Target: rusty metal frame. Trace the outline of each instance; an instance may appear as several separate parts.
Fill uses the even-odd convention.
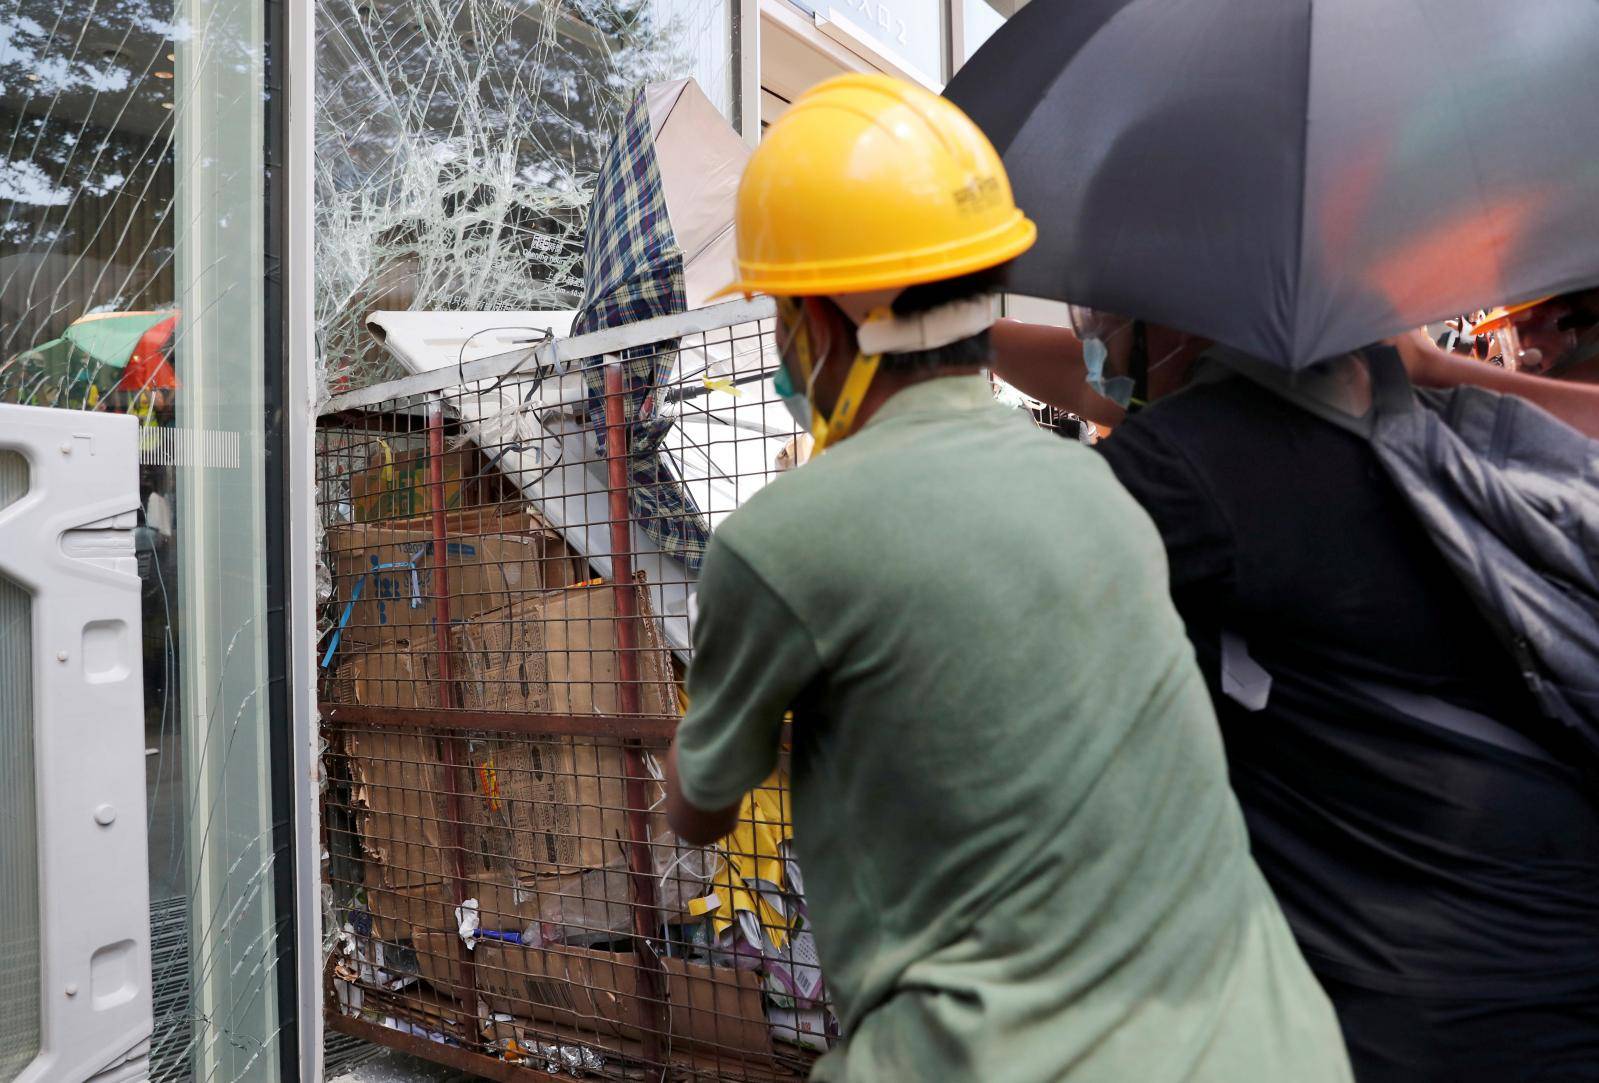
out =
[[[543,343],[533,341],[507,352],[333,396],[324,406],[324,414],[376,405],[392,399],[437,392],[478,381],[517,376],[532,376],[566,367],[577,367],[578,362],[645,346],[658,342],[776,318],[775,302],[766,296],[740,299]]]
[[[331,1029],[429,1061],[503,1083],[527,1083],[534,1080],[548,1080],[554,1083],[570,1083],[571,1077],[552,1075],[534,1067],[516,1064],[462,1047],[446,1045],[330,1010],[326,1015],[326,1025]]]
[[[438,707],[447,710],[455,706],[455,687],[451,679],[450,609],[448,579],[447,513],[445,506],[443,471],[444,447],[444,404],[442,398],[436,398],[428,404],[427,418],[429,485],[431,495],[435,601],[435,633],[438,650],[437,665]],[[442,742],[445,766],[451,780],[446,797],[447,814],[451,821],[455,901],[458,908],[471,896],[471,881],[467,874],[468,852],[460,796],[470,784],[464,775],[458,750],[459,738],[447,736]],[[474,1007],[477,999],[477,975],[472,953],[464,941],[455,946],[461,970],[463,986]]]
[[[426,411],[428,482],[430,490],[438,710],[320,704],[323,721],[453,731],[480,730],[524,734],[622,738],[625,742],[627,850],[643,995],[651,1019],[643,1034],[643,1060],[665,1068],[660,1041],[667,1028],[666,981],[654,943],[660,938],[661,918],[656,902],[645,789],[651,778],[644,760],[644,741],[668,741],[677,728],[675,717],[639,715],[636,648],[645,638],[634,592],[636,588],[630,559],[632,523],[628,497],[629,426],[624,417],[622,372],[617,359],[608,357],[605,367],[607,502],[611,533],[620,715],[531,714],[461,709],[451,671],[448,521],[443,471],[446,407],[442,395],[431,396]],[[391,1030],[340,1013],[329,1004],[328,1026],[368,1040],[497,1080],[557,1079],[536,1069]],[[457,906],[469,897],[472,884],[466,872],[468,850],[458,793],[465,791],[456,735],[443,739],[444,766],[454,780],[446,797],[452,835],[454,886]],[[457,947],[464,991],[475,1001],[477,989],[475,964],[464,942]]]
[[[319,425],[331,432],[394,434],[406,439],[407,455],[426,455],[418,487],[426,490],[426,507],[404,517],[407,527],[429,542],[431,586],[417,596],[432,603],[431,634],[417,624],[411,648],[435,663],[400,679],[419,693],[428,685],[438,691],[405,707],[323,701],[318,705],[325,726],[429,732],[439,739],[437,758],[449,825],[438,835],[442,893],[428,905],[460,904],[476,886],[462,796],[473,789],[467,743],[483,733],[532,738],[588,738],[606,742],[621,753],[621,764],[608,768],[605,778],[620,781],[626,796],[605,798],[604,807],[625,814],[608,837],[626,857],[626,887],[615,885],[617,936],[630,924],[635,958],[626,964],[637,981],[638,1034],[619,1062],[652,1078],[735,1073],[739,1079],[803,1074],[813,1054],[780,1046],[761,1056],[724,1048],[717,1037],[676,1049],[663,938],[670,937],[657,895],[655,845],[650,835],[651,786],[660,784],[647,759],[674,736],[679,718],[643,701],[643,665],[638,656],[653,634],[634,573],[636,544],[631,495],[631,422],[627,419],[625,377],[617,348],[656,342],[666,335],[658,320],[541,347],[538,359],[546,370],[573,357],[593,358],[603,377],[603,453],[584,462],[603,471],[586,491],[596,502],[584,524],[609,533],[612,647],[616,654],[614,714],[468,709],[469,690],[455,681],[461,668],[451,628],[471,615],[450,591],[461,588],[462,560],[451,551],[452,513],[447,510],[446,460],[451,439],[468,427],[451,396],[474,394],[471,382],[529,376],[527,351],[467,363],[466,371],[431,372],[340,397],[320,416]],[[456,961],[439,946],[428,949],[430,957],[459,971],[449,981],[465,1014],[437,1028],[461,1044],[447,1044],[342,1012],[335,996],[327,999],[326,1024],[336,1030],[487,1078],[510,1081],[567,1078],[496,1056],[475,1024],[480,985],[488,983],[493,960],[477,966],[461,940]],[[682,329],[767,318],[770,301],[722,305],[721,321],[701,313],[666,321]],[[703,1010],[718,1018],[726,1010],[713,1004]]]
[[[665,742],[675,734],[676,717],[654,715],[622,716],[616,715],[531,714],[527,713],[461,709],[446,713],[427,709],[379,707],[325,702],[318,704],[323,722],[412,729],[462,729],[532,736],[575,736]]]
[[[618,706],[624,714],[635,714],[639,708],[636,645],[644,639],[639,623],[631,558],[632,528],[627,467],[630,445],[628,427],[623,415],[623,378],[619,360],[607,357],[604,373],[607,469],[618,673]],[[629,740],[625,746],[628,855],[635,906],[634,922],[639,941],[642,978],[652,1024],[643,1037],[645,1060],[660,1062],[660,1034],[666,1029],[665,984],[660,961],[651,943],[659,938],[662,921],[656,903],[647,815],[646,781],[649,777],[638,740]]]

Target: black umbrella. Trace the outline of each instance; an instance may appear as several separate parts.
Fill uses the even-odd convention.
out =
[[[985,130],[1004,157],[1019,203],[1040,226],[1040,242],[1015,268],[1014,289],[1167,324],[1295,368],[1464,311],[1599,283],[1599,1],[1575,0],[1034,0],[978,50],[945,91]]]

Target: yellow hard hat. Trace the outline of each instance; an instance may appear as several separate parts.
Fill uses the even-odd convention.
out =
[[[1016,206],[1002,162],[988,139],[956,105],[915,85],[883,75],[860,74],[832,78],[804,93],[768,131],[748,162],[739,187],[736,217],[738,279],[722,291],[793,296],[821,296],[904,287],[956,277],[1006,263],[1032,246],[1037,229]]]
[[[1555,295],[1551,295],[1508,306],[1500,306],[1488,311],[1471,329],[1471,334],[1483,334],[1495,331],[1510,325],[1514,316],[1550,301]]]

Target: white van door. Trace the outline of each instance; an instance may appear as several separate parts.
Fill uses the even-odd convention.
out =
[[[0,1080],[22,1083],[106,1083],[147,1078],[152,1023],[139,587],[134,537],[138,499],[138,421],[128,416],[0,404]]]

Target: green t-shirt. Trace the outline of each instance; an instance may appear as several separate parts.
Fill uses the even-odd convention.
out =
[[[815,1074],[823,1080],[1039,1080],[1318,1083],[1351,1079],[1337,1023],[1249,854],[1209,698],[1168,592],[1166,560],[1155,529],[1098,456],[994,402],[983,377],[929,379],[895,395],[859,433],[761,491],[717,529],[703,565],[688,689],[691,707],[677,734],[681,787],[696,807],[725,808],[768,777],[779,756],[783,713],[792,706],[794,834],[826,978],[847,1038]]]

